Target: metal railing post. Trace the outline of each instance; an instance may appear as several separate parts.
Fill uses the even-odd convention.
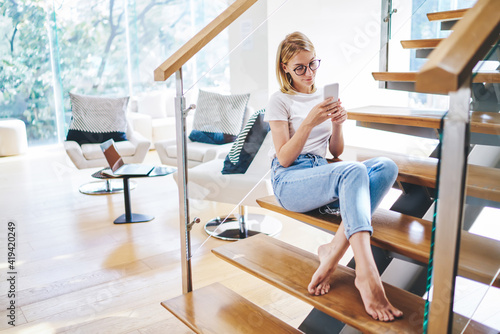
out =
[[[190,229],[189,205],[187,183],[187,158],[186,151],[187,147],[185,114],[185,99],[183,95],[183,90],[182,67],[176,73],[176,90],[175,107],[176,129],[177,161],[177,171],[179,198],[180,237],[181,247],[182,290],[184,294],[192,291],[191,252],[190,235]]]
[[[450,109],[444,121],[442,131],[440,167],[438,178],[438,194],[435,227],[435,235],[432,278],[433,282],[432,300],[429,308],[428,333],[451,333],[453,322],[453,303],[461,234],[465,199],[465,190],[467,171],[467,157],[469,145],[468,129],[471,91],[471,79],[457,91],[450,93]]]
[[[381,0],[381,20],[380,43],[379,70],[381,72],[388,72],[389,47],[389,43],[391,31],[390,32],[391,27],[392,5],[392,0]],[[379,88],[387,88],[387,81],[379,81]]]

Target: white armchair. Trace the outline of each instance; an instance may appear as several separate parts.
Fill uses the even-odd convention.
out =
[[[78,169],[83,169],[101,167],[108,167],[108,163],[105,158],[101,148],[99,144],[80,144],[75,141],[71,141],[65,140],[64,147],[70,159]],[[115,142],[118,151],[123,158],[125,163],[142,163],[149,149],[151,143],[140,134],[134,131],[129,121],[127,123],[127,140]],[[102,181],[89,182],[79,187],[79,191],[84,194],[95,195],[109,194],[123,191],[123,182],[120,180],[113,180],[109,178]],[[135,188],[135,183],[131,183],[130,186],[131,189]]]
[[[100,167],[107,167],[108,164],[101,150],[100,144],[83,144],[81,145],[75,141],[64,141],[64,146],[67,153],[71,160],[78,169],[82,169]],[[118,151],[123,158],[125,163],[141,163],[145,158],[150,146],[150,142],[140,134],[134,131],[129,121],[127,124],[127,140],[115,142]]]
[[[67,139],[63,144],[70,159],[78,169],[83,169],[101,167],[108,167],[108,163],[105,158],[99,143],[109,137],[122,138],[127,140],[115,140],[117,148],[125,163],[142,163],[150,147],[150,142],[134,130],[126,115],[128,97],[121,98],[101,97],[79,95],[70,93],[72,105],[72,119]],[[91,182],[80,187],[80,192],[87,194],[107,194],[124,190],[119,179],[114,185],[109,178],[104,181]]]

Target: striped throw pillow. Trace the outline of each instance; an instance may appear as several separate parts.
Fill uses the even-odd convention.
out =
[[[270,129],[269,123],[264,121],[265,108],[254,113],[249,119],[247,123],[233,144],[229,153],[225,159],[222,174],[241,174],[245,173],[250,165],[261,146],[266,136]]]

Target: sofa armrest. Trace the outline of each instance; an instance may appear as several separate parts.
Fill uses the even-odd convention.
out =
[[[226,143],[228,144],[216,145],[212,145],[215,147],[208,148],[203,158],[203,162],[207,162],[216,159],[225,159],[225,158],[230,151],[233,143]]]
[[[79,169],[83,169],[93,167],[85,158],[82,151],[81,147],[77,142],[73,141],[65,141],[63,142],[65,150],[73,164]]]
[[[127,163],[142,163],[151,146],[151,142],[147,139],[141,134],[133,129],[129,121],[129,125],[127,133],[127,140],[131,142],[136,148],[135,154],[134,154],[133,158],[128,160]]]

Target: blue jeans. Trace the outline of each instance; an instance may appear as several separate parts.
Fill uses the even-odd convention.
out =
[[[296,212],[306,212],[327,205],[339,206],[347,239],[355,233],[362,231],[374,232],[371,225],[371,216],[395,181],[398,173],[397,165],[391,160],[383,157],[370,159],[363,162],[344,162],[328,163],[326,159],[312,154],[299,155],[292,165],[286,168],[281,165],[276,157],[272,162],[271,178],[274,193],[278,201],[285,209]]]

